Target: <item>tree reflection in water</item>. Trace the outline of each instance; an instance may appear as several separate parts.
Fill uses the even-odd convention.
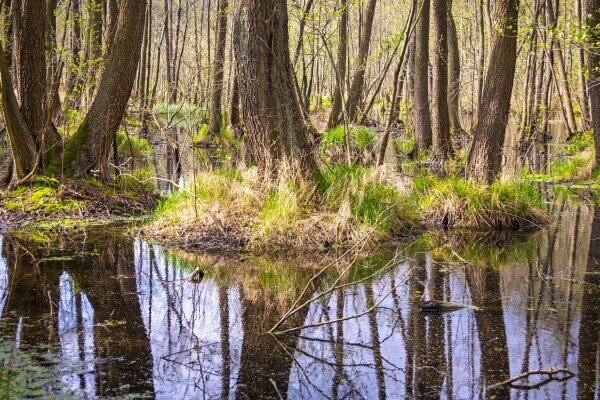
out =
[[[600,393],[598,374],[600,355],[600,212],[585,204],[560,201],[554,205],[555,225],[516,244],[496,243],[496,249],[470,253],[469,264],[448,261],[444,252],[417,253],[377,278],[333,291],[295,315],[288,326],[306,326],[337,319],[336,323],[306,328],[289,335],[276,337],[265,334],[295,298],[289,287],[302,287],[315,271],[289,262],[269,261],[267,269],[255,268],[252,260],[235,267],[230,259],[202,255],[198,259],[207,275],[201,283],[188,282],[189,261],[168,254],[160,247],[141,240],[131,241],[109,231],[64,249],[37,246],[10,236],[3,237],[0,264],[0,327],[5,355],[7,346],[34,358],[40,355],[40,344],[62,370],[56,384],[42,384],[50,393],[86,398],[135,394],[142,397],[171,399],[190,398],[225,399],[268,398],[310,399],[487,398],[597,398]],[[576,373],[576,378],[527,390],[505,386],[490,392],[485,387],[524,372],[561,367]],[[421,313],[419,302],[431,299],[481,307],[442,313]],[[353,319],[341,320],[361,313],[381,301],[376,311]],[[317,293],[332,277],[325,277],[310,290]],[[540,377],[531,377],[519,384],[536,385]],[[357,267],[355,273],[369,275]],[[380,255],[377,262],[389,261]]]

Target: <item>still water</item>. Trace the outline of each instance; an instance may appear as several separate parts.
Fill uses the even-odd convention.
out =
[[[392,399],[415,398],[472,399],[484,398],[549,399],[599,398],[600,386],[600,213],[591,204],[557,201],[553,206],[554,224],[543,231],[511,238],[459,240],[453,235],[430,247],[424,245],[359,256],[337,287],[291,316],[280,329],[300,328],[283,335],[266,334],[291,305],[318,268],[336,259],[336,254],[318,254],[298,259],[271,259],[238,255],[185,255],[111,231],[60,240],[49,245],[6,235],[1,239],[0,278],[0,398],[42,397],[46,398],[277,399]],[[343,257],[309,286],[304,298],[312,298],[332,287],[356,254]],[[516,383],[521,387],[487,387],[525,372],[554,369],[570,370],[576,376],[543,384],[545,376],[533,375]],[[419,305],[430,298],[473,307],[446,312],[424,313]],[[200,283],[191,283],[186,277],[199,265],[206,274]],[[382,265],[390,265],[380,273],[375,273]]]

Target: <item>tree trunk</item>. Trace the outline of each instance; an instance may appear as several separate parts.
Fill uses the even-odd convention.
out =
[[[109,166],[110,150],[120,124],[123,118],[134,83],[140,58],[146,10],[146,0],[121,0],[113,47],[108,58],[99,83],[97,93],[84,120],[73,137],[68,144],[64,157],[64,164],[78,176],[87,176],[94,171],[99,171],[103,179],[109,179]]]
[[[102,5],[96,0],[89,0],[88,7],[90,11],[90,56],[88,56],[88,62],[89,64],[87,74],[88,97],[94,96],[95,85],[97,81],[96,76],[99,69],[98,65],[102,57],[102,53],[103,39],[102,34],[103,30],[102,13]]]
[[[240,95],[250,151],[259,168],[262,177],[266,183],[275,178],[282,167],[287,167],[289,172],[299,173],[303,178],[313,179],[317,173],[317,166],[313,152],[314,146],[309,127],[305,124],[297,99],[294,95],[294,86],[289,48],[287,0],[266,0],[258,2],[240,2],[236,24],[235,47]]]
[[[229,110],[229,121],[230,125],[234,131],[238,130],[241,122],[240,115],[240,98],[238,78],[238,74],[235,69],[234,76],[232,82],[232,86],[231,90]]]
[[[79,105],[81,98],[80,88],[81,82],[80,68],[81,64],[80,54],[82,47],[82,39],[81,24],[83,16],[81,12],[81,0],[71,0],[71,18],[72,22],[71,41],[71,65],[69,69],[69,75],[67,81],[67,107],[70,109],[75,109]]]
[[[591,105],[590,110],[595,140],[595,167],[600,166],[600,32],[596,29],[592,29],[589,47],[588,61],[589,65],[588,93]],[[600,24],[600,0],[588,0],[587,5],[587,11],[588,17],[587,24],[591,27],[597,28]]]
[[[227,33],[227,22],[228,0],[218,0],[217,39],[215,49],[215,56],[213,65],[211,90],[212,90],[210,107],[209,128],[209,136],[216,137],[221,133],[222,117],[222,111],[221,107],[222,99],[224,72],[225,56]]]
[[[114,42],[116,34],[118,21],[119,9],[119,5],[117,4],[117,0],[105,0],[107,3],[106,15],[107,25],[107,48],[109,52],[112,49]]]
[[[31,0],[23,0],[12,5],[13,39],[14,62],[13,69],[17,84],[13,85],[13,80],[8,68],[5,57],[1,57],[0,66],[2,105],[3,116],[8,135],[13,163],[12,182],[15,183],[30,174],[36,166],[38,151],[42,144],[43,133],[46,119],[47,100],[46,73],[46,17],[47,7],[39,5],[39,1]],[[12,89],[16,86],[17,94]]]
[[[551,48],[554,54],[554,58],[556,70],[555,82],[558,90],[562,105],[563,111],[565,115],[565,122],[569,136],[570,138],[577,130],[577,126],[573,109],[571,95],[571,91],[569,85],[569,79],[567,75],[562,48],[559,40],[555,36],[551,40],[552,46]],[[547,0],[546,5],[547,9],[548,23],[552,29],[558,29],[556,15],[553,5],[553,0]]]
[[[371,37],[377,1],[375,0],[369,0],[367,8],[367,13],[364,22],[364,26],[360,40],[358,57],[357,70],[354,75],[350,87],[347,104],[346,105],[348,121],[355,121],[358,114],[357,112],[363,95],[363,91],[365,80],[365,76],[367,64],[371,41]]]
[[[467,176],[476,181],[484,183],[491,183],[500,175],[506,129],[508,118],[516,65],[516,54],[519,0],[493,0],[493,27],[490,46],[490,60],[484,87],[482,100],[479,105],[478,118],[478,123],[475,129],[473,142],[470,149],[467,168]]]
[[[341,0],[341,7],[339,27],[339,37],[337,67],[334,73],[336,74],[335,83],[336,81],[331,112],[328,123],[330,129],[339,124],[340,120],[340,116],[343,106],[342,102],[343,102],[344,91],[347,69],[348,37],[348,0]]]
[[[442,163],[441,167],[450,154],[450,135],[448,101],[448,48],[447,5],[446,1],[434,1],[432,7],[432,13],[434,33],[433,80],[432,95],[433,99],[433,116],[432,120],[433,136],[433,155],[436,163]]]
[[[579,87],[579,100],[581,112],[582,124],[582,130],[587,131],[590,126],[589,103],[587,92],[587,85],[585,73],[585,51],[583,46],[577,46],[576,54],[579,67],[577,72]],[[584,23],[583,0],[576,0],[577,23]]]
[[[447,16],[448,42],[448,79],[449,83],[448,92],[449,121],[452,132],[456,134],[462,132],[460,120],[459,99],[460,101],[460,67],[460,53],[456,26],[452,12],[452,0],[447,0],[448,12]]]
[[[429,32],[430,0],[420,0],[418,9],[420,14],[417,23],[415,35],[415,54],[414,83],[414,100],[413,113],[415,124],[415,129],[416,149],[419,153],[425,151],[432,146],[432,134],[431,117],[429,107]]]
[[[46,7],[40,6],[37,0],[23,0],[13,4],[14,32],[14,49],[15,59],[14,72],[17,79],[17,91],[21,111],[28,127],[38,142],[44,126],[46,115],[46,87],[47,83],[46,70]]]

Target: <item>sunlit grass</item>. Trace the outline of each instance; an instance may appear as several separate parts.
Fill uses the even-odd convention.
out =
[[[177,241],[226,238],[233,243],[243,243],[247,248],[279,251],[296,248],[318,248],[334,246],[346,246],[363,241],[374,243],[394,240],[398,235],[419,227],[445,226],[484,229],[516,229],[528,226],[540,226],[548,221],[539,190],[532,182],[498,182],[488,188],[456,177],[440,178],[423,176],[407,182],[383,169],[358,166],[334,166],[323,169],[316,186],[283,175],[275,184],[265,187],[259,183],[256,170],[223,170],[201,173],[192,187],[163,199],[156,209],[154,221],[148,231],[154,236]]]

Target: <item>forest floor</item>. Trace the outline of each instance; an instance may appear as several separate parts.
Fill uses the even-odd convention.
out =
[[[31,182],[20,186],[15,189],[0,192],[0,230],[10,230],[22,228],[33,228],[32,231],[71,230],[90,225],[108,224],[135,219],[148,214],[156,204],[156,197],[151,191],[147,191],[141,187],[126,187],[116,184],[106,184],[91,180],[84,181],[65,178],[59,180],[52,178],[37,178]]]

